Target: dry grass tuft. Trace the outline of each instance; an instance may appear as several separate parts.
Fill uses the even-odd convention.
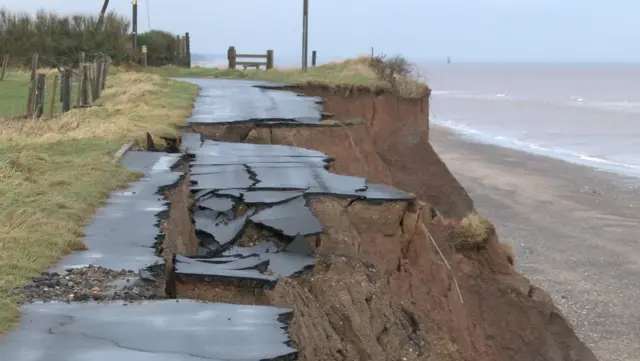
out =
[[[11,291],[56,262],[64,255],[72,251],[86,249],[81,240],[84,226],[97,208],[101,206],[111,192],[138,178],[139,174],[129,171],[112,161],[113,154],[126,142],[136,138],[144,139],[144,134],[175,136],[191,111],[193,101],[197,95],[197,87],[190,84],[168,80],[156,75],[141,73],[117,72],[109,76],[107,86],[98,106],[86,109],[73,110],[61,117],[50,120],[0,120],[0,275],[0,333],[8,330],[14,324],[18,309]]]
[[[454,224],[453,231],[451,235],[453,244],[457,250],[475,250],[482,249],[486,244],[490,237],[494,232],[494,225],[487,219],[474,212],[468,215]]]

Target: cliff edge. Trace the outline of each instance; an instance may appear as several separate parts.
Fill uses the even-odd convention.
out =
[[[308,96],[320,97],[328,119],[320,126],[290,126],[257,124],[191,125],[189,131],[200,133],[204,138],[229,142],[289,145],[321,151],[333,159],[328,170],[339,174],[364,177],[372,182],[388,184],[413,193],[420,200],[375,203],[326,197],[309,200],[310,208],[326,229],[323,233],[306,239],[319,258],[312,273],[293,278],[281,278],[274,290],[266,293],[266,304],[296,309],[289,332],[302,360],[519,360],[578,361],[595,360],[593,353],[581,342],[546,292],[515,271],[513,255],[508,248],[500,243],[491,224],[475,213],[471,198],[448,170],[429,143],[429,93],[407,99],[389,90],[360,87],[334,87],[318,84],[285,87]]]

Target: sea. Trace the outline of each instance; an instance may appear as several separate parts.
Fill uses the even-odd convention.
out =
[[[418,68],[432,89],[431,110],[431,122],[450,129],[473,140],[551,157],[608,171],[640,177],[640,65],[622,64],[611,65],[601,64],[578,65],[574,64],[423,64]]]

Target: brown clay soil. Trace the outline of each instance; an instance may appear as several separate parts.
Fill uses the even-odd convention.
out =
[[[594,355],[579,339],[546,292],[534,286],[513,268],[511,255],[492,233],[483,249],[459,252],[451,245],[452,229],[450,218],[462,218],[474,209],[468,194],[452,175],[428,142],[428,99],[400,99],[391,94],[374,94],[370,92],[353,92],[317,87],[297,90],[325,98],[325,110],[334,114],[336,120],[362,119],[364,124],[315,127],[258,127],[254,125],[197,127],[191,129],[216,140],[291,145],[319,150],[336,159],[329,170],[342,174],[366,177],[370,182],[385,183],[412,192],[420,201],[375,203],[330,197],[318,197],[310,201],[311,209],[324,226],[325,232],[312,242],[319,259],[315,269],[309,274],[293,279],[280,279],[274,290],[266,291],[267,304],[290,307],[296,310],[289,331],[303,361],[371,360],[560,361],[595,361]],[[193,286],[179,285],[178,290],[194,292]],[[167,247],[175,243],[165,240]]]

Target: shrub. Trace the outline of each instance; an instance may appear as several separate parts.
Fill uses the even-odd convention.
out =
[[[186,64],[186,58],[181,58],[179,55],[179,48],[176,40],[176,36],[168,32],[156,30],[151,30],[151,31],[144,33],[138,35],[138,46],[147,45],[147,65],[152,66],[177,65],[181,66]]]
[[[411,77],[414,71],[413,65],[404,57],[398,55],[388,58],[384,53],[376,56],[372,56],[369,60],[369,66],[380,80],[387,82],[390,84],[394,84],[401,80],[404,80]]]
[[[40,64],[51,66],[59,64],[72,65],[77,62],[79,53],[83,51],[87,53],[104,53],[110,56],[114,62],[119,62],[125,60],[129,57],[131,47],[130,43],[129,20],[112,12],[106,14],[100,30],[96,27],[98,16],[81,15],[61,16],[57,14],[40,10],[33,16],[27,13],[12,13],[5,9],[0,9],[0,53],[11,55],[12,64],[19,65],[28,65],[34,52],[40,54]]]
[[[477,250],[483,248],[488,241],[490,236],[495,232],[493,224],[487,219],[474,212],[466,216],[455,224],[451,235],[453,244],[457,250]]]
[[[84,15],[79,14],[67,16],[41,10],[33,16],[27,13],[13,13],[3,8],[0,12],[0,56],[8,53],[12,65],[21,66],[30,66],[32,53],[38,53],[40,66],[56,66],[60,65],[73,66],[77,65],[79,52],[86,52],[88,61],[95,54],[100,53],[108,55],[116,65],[134,60],[129,20],[113,12],[106,14],[101,27],[97,26],[98,16]],[[162,31],[151,31],[138,35],[138,46],[146,45],[148,49],[148,64],[153,66],[166,65],[185,65],[187,59],[180,59],[177,54],[176,36]]]

